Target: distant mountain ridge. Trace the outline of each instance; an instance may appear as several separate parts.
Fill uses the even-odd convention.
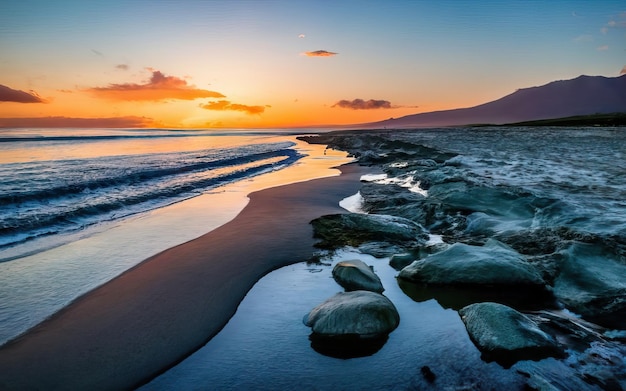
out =
[[[520,89],[513,93],[497,100],[473,107],[416,114],[362,125],[367,128],[394,128],[448,126],[478,124],[501,124],[585,115],[615,113],[626,112],[626,74],[619,77],[587,76],[583,75],[574,79],[555,81],[541,86]]]

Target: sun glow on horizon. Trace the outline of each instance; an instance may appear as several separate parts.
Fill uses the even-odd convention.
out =
[[[0,49],[5,55],[0,65],[0,127],[80,125],[98,127],[240,128],[302,127],[363,124],[424,112],[470,107],[503,97],[518,89],[576,77],[582,74],[616,76],[624,73],[626,9],[620,1],[600,1],[592,5],[571,1],[528,7],[523,4],[472,4],[472,12],[455,2],[376,4],[360,6],[349,2],[333,5],[311,2],[259,4],[235,1],[163,3],[153,7],[145,0],[130,3],[113,0],[105,5],[62,1],[53,4],[36,0],[7,2],[0,5]]]

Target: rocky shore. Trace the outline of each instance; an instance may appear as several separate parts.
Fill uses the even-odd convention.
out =
[[[458,168],[463,165],[456,153],[413,142],[411,132],[362,131],[358,132],[337,132],[301,138],[306,141],[349,152],[363,165],[385,172],[375,180],[365,181],[356,197],[358,206],[353,213],[323,216],[312,221],[319,248],[328,253],[349,246],[365,254],[391,259],[390,265],[398,271],[397,282],[407,295],[417,302],[436,299],[442,307],[457,310],[471,339],[486,361],[493,361],[526,377],[529,389],[626,389],[626,247],[626,236],[605,235],[579,230],[568,224],[557,224],[562,215],[560,200],[538,195],[525,189],[503,186],[488,186],[473,178],[464,177]],[[371,288],[372,276],[360,288],[351,281],[347,283],[333,271],[336,281],[348,291],[314,309],[305,321],[313,330],[313,336],[346,334],[362,336],[369,333],[358,329],[346,330],[344,326],[367,321],[362,317],[332,315],[334,331],[321,331],[316,321],[321,311],[330,312],[337,298],[345,308],[353,292],[384,297],[384,292]],[[392,332],[395,327],[384,322],[376,336]],[[356,259],[350,267],[363,277],[363,267]],[[422,372],[427,380],[432,375],[427,366]],[[550,221],[537,218],[552,212]],[[355,294],[354,303],[364,299]]]

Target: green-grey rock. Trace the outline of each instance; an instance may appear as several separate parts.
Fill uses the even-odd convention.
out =
[[[414,254],[410,253],[403,253],[399,254],[395,254],[390,258],[389,265],[396,270],[400,270],[412,263],[416,258]]]
[[[335,249],[345,246],[357,247],[363,243],[372,242],[385,242],[409,247],[413,247],[428,240],[428,236],[423,228],[418,224],[408,219],[386,215],[373,215],[353,213],[327,215],[316,219],[311,222],[314,228],[314,236],[321,241],[316,245],[321,248]]]
[[[497,361],[514,362],[520,359],[535,359],[559,355],[561,351],[556,341],[552,336],[541,330],[538,324],[523,314],[505,305],[491,302],[472,304],[461,309],[459,313],[470,337],[480,351]]]
[[[326,337],[348,336],[358,336],[362,338],[376,338],[390,333],[398,326],[400,318],[396,308],[390,300],[381,294],[367,291],[340,292],[314,308],[304,319],[305,325],[311,327],[313,332]]]
[[[544,290],[545,284],[542,278],[532,265],[525,260],[521,255],[505,245],[495,240],[490,240],[483,246],[473,246],[460,243],[456,243],[445,250],[431,255],[423,259],[415,261],[401,270],[399,277],[412,282],[439,285],[459,285],[466,286],[470,285],[533,286]]]
[[[384,289],[379,277],[375,274],[371,268],[363,262],[357,259],[353,260],[343,261],[337,263],[332,270],[332,274],[335,281],[347,291],[364,290],[373,292],[382,293]]]
[[[554,292],[558,299],[571,309],[586,319],[604,326],[619,329],[626,329],[626,265],[614,254],[600,246],[591,244],[576,243],[562,253],[564,259],[558,276],[555,281]]]

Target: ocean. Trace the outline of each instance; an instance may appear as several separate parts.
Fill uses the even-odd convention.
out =
[[[266,187],[337,174],[328,168],[348,161],[345,153],[332,153],[296,140],[295,136],[301,132],[284,130],[230,131],[138,129],[1,129],[0,134],[0,344],[22,333],[82,295],[156,253],[199,236],[229,221],[247,204],[246,193]]]

